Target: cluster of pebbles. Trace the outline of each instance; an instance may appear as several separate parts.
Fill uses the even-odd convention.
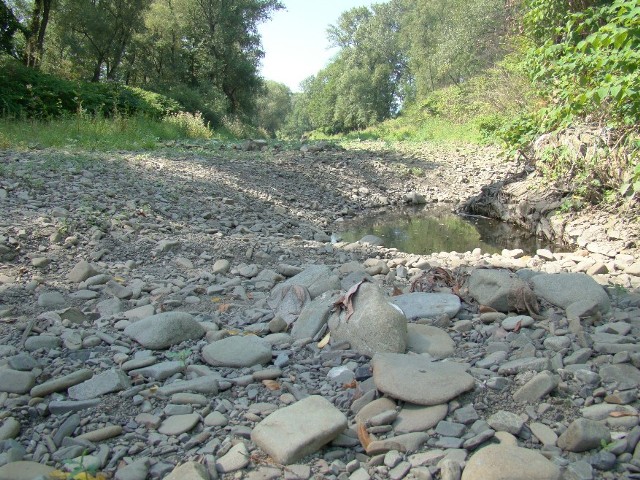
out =
[[[565,252],[540,250],[531,256],[517,250],[488,255],[479,250],[414,255],[365,243],[331,243],[331,233],[339,222],[372,208],[447,197],[461,201],[482,187],[465,180],[473,176],[487,184],[517,166],[502,163],[486,149],[430,150],[405,154],[366,150],[286,152],[221,150],[197,147],[146,153],[79,154],[61,151],[4,152],[0,162],[0,479],[29,480],[82,470],[118,480],[157,479],[436,479],[451,480],[640,478],[638,387],[640,383],[640,263],[636,251],[623,246],[607,250],[585,247]],[[420,167],[423,177],[409,173]]]

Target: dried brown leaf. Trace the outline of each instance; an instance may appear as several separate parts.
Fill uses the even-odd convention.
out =
[[[357,427],[357,432],[358,438],[361,444],[365,450],[366,450],[371,442],[370,434],[369,433],[366,428],[365,424],[362,422],[358,422]]]
[[[281,388],[280,384],[277,381],[273,380],[263,380],[262,382],[263,384],[268,390],[273,391],[280,390]]]
[[[343,388],[348,389],[352,389],[357,388],[358,384],[358,383],[355,379],[351,381],[351,382],[343,384]]]
[[[498,311],[489,306],[484,305],[480,305],[479,307],[479,311],[481,314],[484,313],[489,313],[496,312]]]
[[[364,279],[357,283],[350,288],[345,295],[341,296],[334,304],[334,308],[347,309],[347,314],[345,320],[346,322],[350,319],[354,312],[353,303],[352,297],[358,290],[361,285],[368,280]]]
[[[225,303],[223,303],[218,306],[218,312],[220,313],[224,313],[228,311],[231,307],[231,304]]]
[[[614,411],[609,414],[609,416],[615,418],[633,416],[637,416],[640,414],[636,413],[627,411]]]
[[[402,290],[397,287],[394,287],[393,291],[392,296],[398,296],[403,294]]]
[[[522,326],[522,322],[520,321],[518,321],[513,329],[514,333],[518,333],[521,330]]]

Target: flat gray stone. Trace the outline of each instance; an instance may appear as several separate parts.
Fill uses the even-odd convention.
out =
[[[361,354],[371,356],[380,352],[405,353],[407,341],[407,321],[405,316],[389,303],[389,299],[380,288],[370,282],[364,282],[352,296],[353,313],[347,320],[347,309],[338,310],[330,317],[328,322],[333,341],[347,341],[353,349]]]
[[[325,265],[313,265],[306,268],[300,273],[288,279],[275,287],[275,290],[286,286],[299,285],[307,288],[312,299],[313,299],[325,292],[332,290],[340,290],[341,286],[339,276],[332,274],[331,268]]]
[[[640,386],[640,370],[631,364],[605,364],[599,368],[599,374],[603,381],[603,383],[612,383],[614,382],[619,385],[627,386],[630,388],[634,388]]]
[[[208,375],[188,380],[179,380],[163,386],[158,389],[156,393],[161,396],[167,396],[182,392],[191,392],[214,395],[217,395],[219,389],[217,383],[221,380],[221,376],[217,375]]]
[[[254,428],[251,434],[252,441],[273,458],[276,463],[287,465],[293,463],[307,455],[316,451],[339,436],[347,428],[347,418],[336,407],[323,397],[315,395],[310,396],[291,405],[278,410],[268,416]]]
[[[185,365],[180,361],[168,361],[166,362],[162,362],[145,367],[129,371],[128,375],[139,375],[146,378],[149,378],[160,381],[164,380],[185,369]]]
[[[170,474],[163,478],[163,480],[210,480],[210,476],[205,465],[193,461],[189,461],[180,465],[176,466]]]
[[[611,440],[611,435],[609,429],[603,424],[597,421],[581,418],[572,422],[569,426],[566,431],[561,434],[557,442],[557,446],[567,451],[574,452],[582,452],[596,448],[600,448],[603,441],[608,444]]]
[[[559,383],[559,377],[548,371],[543,371],[536,375],[514,393],[513,397],[516,402],[523,403],[531,403],[533,404],[539,401],[547,395],[557,387]]]
[[[535,357],[525,357],[527,358],[515,359],[504,363],[498,368],[498,373],[503,376],[508,375],[514,375],[521,372],[530,370],[539,372],[544,370],[548,370],[550,367],[549,359],[542,357],[541,358]]]
[[[196,426],[200,419],[199,413],[192,413],[191,414],[175,415],[168,417],[163,421],[158,430],[159,433],[167,435],[178,435],[190,431]]]
[[[39,295],[37,302],[39,306],[46,308],[52,309],[64,307],[66,305],[66,301],[64,297],[61,293],[53,291],[48,292],[44,292]]]
[[[408,355],[388,353],[374,355],[371,363],[373,370],[373,377],[376,387],[393,398],[419,405],[437,405],[445,403],[461,394],[474,388],[475,382],[473,377],[467,373],[462,365],[451,362],[432,362],[428,358],[418,355]]]
[[[455,317],[461,308],[461,302],[459,297],[453,294],[441,293],[432,293],[414,292],[396,296],[391,299],[391,302],[400,307],[408,320],[413,320],[421,318],[435,318],[444,315],[450,318]]]
[[[187,313],[181,312],[164,312],[143,319],[131,324],[125,328],[124,334],[136,341],[146,348],[155,349],[164,349],[188,340],[197,340],[201,338],[205,335],[205,330],[193,316]]]
[[[318,297],[306,305],[300,313],[291,330],[291,335],[294,339],[313,338],[327,322],[333,308],[333,304],[336,298],[327,294]]]
[[[20,423],[13,417],[6,417],[0,425],[0,441],[2,441],[15,438],[19,433],[20,431]]]
[[[393,450],[409,454],[416,451],[429,440],[430,436],[427,432],[414,432],[373,441],[369,444],[366,450],[367,455],[371,456],[381,454]]]
[[[249,453],[244,443],[240,442],[232,447],[226,454],[216,460],[215,465],[217,471],[221,473],[227,473],[242,469],[249,464]]]
[[[7,368],[0,368],[0,392],[23,394],[29,392],[35,383],[35,375],[30,372],[15,370]]]
[[[545,424],[538,422],[532,422],[529,427],[534,436],[545,446],[555,446],[558,438],[558,436],[550,427]]]
[[[148,458],[142,458],[131,463],[123,467],[118,469],[115,474],[115,480],[146,480],[148,473],[150,461]],[[169,477],[165,477],[165,479]]]
[[[499,410],[487,419],[487,423],[497,432],[507,432],[513,435],[518,435],[524,426],[524,420],[519,416],[513,413],[503,410]]]
[[[446,404],[427,406],[414,405],[410,404],[405,404],[398,414],[393,426],[395,434],[400,434],[416,432],[424,432],[434,427],[448,415],[448,405]]]
[[[202,356],[205,361],[212,366],[238,368],[253,366],[270,362],[272,358],[271,346],[263,340],[254,336],[231,336],[226,338],[213,342],[202,349]]]
[[[82,260],[76,264],[67,275],[67,278],[70,282],[79,283],[84,281],[91,277],[99,274],[99,271],[95,267],[85,260]]]
[[[73,386],[68,389],[69,397],[75,400],[87,400],[99,397],[106,394],[123,390],[129,388],[131,384],[126,374],[122,371],[118,369],[112,369],[94,376],[88,380]]]
[[[53,415],[62,415],[66,413],[72,412],[76,412],[87,409],[96,407],[100,404],[101,400],[99,399],[89,399],[91,400],[75,401],[64,400],[62,401],[52,401],[48,403],[48,408],[49,412]]]
[[[407,326],[408,332],[408,341],[407,350],[411,352],[422,354],[426,353],[436,359],[440,359],[452,356],[455,349],[455,343],[445,331],[439,328],[432,326],[420,324],[409,323]]]
[[[18,461],[5,464],[7,465],[0,466],[0,480],[32,480],[40,476],[44,476],[45,478],[49,478],[49,476],[55,469],[52,467],[31,461]]]
[[[289,326],[296,321],[305,307],[311,300],[309,291],[306,287],[299,285],[283,285],[273,289],[268,299],[268,304],[274,311],[274,316],[282,318]]]
[[[71,386],[76,385],[89,379],[93,376],[93,372],[89,369],[81,369],[60,377],[54,378],[32,388],[29,394],[33,397],[43,397],[51,393],[65,390]]]
[[[510,445],[500,444],[485,447],[479,450],[468,460],[462,475],[461,480],[559,480],[561,473],[559,467],[554,464],[536,451]]]
[[[556,274],[542,274],[534,276],[531,280],[535,294],[555,305],[566,309],[576,303],[580,303],[587,299],[595,301],[600,312],[605,313],[609,311],[610,307],[610,300],[605,290],[591,277],[583,273],[560,273]]]

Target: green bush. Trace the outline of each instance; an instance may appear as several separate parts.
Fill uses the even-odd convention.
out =
[[[50,119],[78,113],[109,117],[118,114],[130,115],[139,114],[157,118],[180,111],[179,103],[163,95],[114,83],[93,83],[65,80],[24,66],[15,60],[7,57],[0,57],[0,114],[16,118],[29,118]]]

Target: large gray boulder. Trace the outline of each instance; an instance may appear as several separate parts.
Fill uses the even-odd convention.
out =
[[[563,308],[570,312],[574,312],[579,316],[589,313],[594,313],[594,309],[604,314],[610,310],[610,300],[605,290],[591,277],[583,273],[559,273],[557,274],[541,274],[534,276],[531,280],[535,294],[555,305]],[[589,303],[585,303],[587,299]]]
[[[559,467],[554,464],[537,451],[510,445],[500,444],[485,447],[477,451],[468,461],[462,475],[462,480],[559,480],[561,473]]]
[[[515,274],[507,270],[493,269],[476,269],[471,273],[468,284],[470,294],[479,304],[488,306],[498,311],[505,312],[537,311],[538,306],[537,299],[528,284]]]
[[[272,292],[272,296],[276,294],[278,290],[287,287],[297,285],[307,288],[312,299],[327,291],[334,290],[338,290],[342,287],[338,276],[333,274],[329,266],[323,265],[312,265],[296,275],[277,285]]]
[[[155,349],[164,349],[188,340],[197,340],[205,335],[205,330],[199,322],[190,314],[183,312],[166,312],[150,316],[125,327],[124,334],[136,341],[146,348]]]
[[[361,354],[370,356],[382,352],[405,353],[407,345],[407,321],[405,316],[395,307],[389,303],[389,299],[380,288],[373,284],[366,282],[361,284],[357,291],[351,297],[353,312],[349,317],[348,309],[339,309],[329,319],[329,326],[333,341],[348,341],[352,348]]]

